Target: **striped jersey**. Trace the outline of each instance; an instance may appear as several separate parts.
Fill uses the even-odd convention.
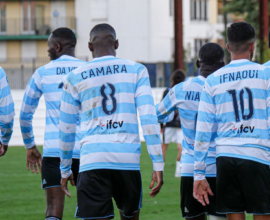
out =
[[[223,156],[250,160],[265,164],[270,165],[270,146],[269,133],[270,129],[269,125],[270,119],[270,91],[269,87],[270,69],[245,59],[231,61],[229,64],[215,72],[207,78],[201,97],[198,116],[195,149],[195,165],[194,174],[195,180],[199,180],[204,179],[205,169],[205,159],[210,146],[210,142],[215,141],[216,147],[217,157]]]
[[[196,122],[199,105],[200,98],[203,87],[206,79],[202,75],[197,77],[189,80],[182,83],[178,84],[172,88],[165,98],[156,106],[156,110],[159,122],[166,122],[171,120],[174,114],[170,114],[177,110],[178,110],[179,114],[184,137],[182,144],[182,154],[180,163],[181,167],[181,176],[188,176],[193,177],[194,173],[194,147],[196,128]],[[209,177],[216,177],[215,146],[213,142],[209,150],[206,161],[207,167],[207,171],[206,175]]]
[[[43,152],[43,157],[60,157],[59,150],[59,124],[60,106],[64,83],[65,80],[68,73],[80,66],[86,63],[86,62],[67,55],[62,55],[61,57],[48,63],[48,64],[37,69],[31,78],[26,88],[21,110],[20,118],[21,130],[26,149],[31,148],[35,145],[32,123],[34,113],[39,103],[39,100],[43,93],[46,106],[46,122],[44,139]],[[78,119],[76,130],[77,128],[76,142],[73,155],[73,158],[79,158],[80,141],[80,122]]]
[[[4,70],[0,66],[0,126],[1,130],[0,135],[0,140],[2,144],[7,145],[8,145],[9,141],[10,141],[13,130],[13,125],[15,113],[14,110],[14,104],[10,89],[6,75]]]
[[[164,166],[159,130],[149,78],[148,71],[143,65],[128,60],[117,58],[113,56],[104,56],[95,59],[83,66],[71,72],[67,77],[62,98],[60,114],[60,141],[61,169],[63,178],[70,175],[70,169],[72,161],[72,150],[74,146],[76,121],[81,109],[81,136],[82,134],[80,157],[80,172],[96,169],[136,170],[140,170],[140,163],[141,145],[139,134],[137,115],[137,109],[140,116],[143,131],[149,154],[153,162],[153,167],[155,171],[162,171]]]
[[[267,61],[267,62],[263,64],[263,66],[270,67],[270,61]]]

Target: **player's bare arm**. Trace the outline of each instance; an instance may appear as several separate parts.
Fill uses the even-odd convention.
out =
[[[41,165],[42,157],[39,151],[36,146],[32,146],[34,147],[27,149],[27,160],[26,165],[28,170],[30,170],[31,168],[32,173],[37,173],[37,174],[39,173],[38,169],[38,167],[41,173]]]
[[[69,197],[71,197],[71,195],[68,189],[68,181],[70,181],[71,185],[74,186],[75,186],[74,177],[72,172],[71,175],[69,177],[65,178],[62,177],[61,180],[61,188],[64,193]]]
[[[159,192],[163,184],[163,171],[153,171],[152,176],[152,178],[151,183],[149,187],[151,190],[150,195],[151,197],[155,197]],[[157,183],[157,184],[154,188],[155,183]]]
[[[208,194],[211,196],[213,196],[214,195],[206,179],[201,180],[195,181],[194,182],[194,187],[193,194],[194,198],[198,200],[203,206],[209,205],[209,201]]]

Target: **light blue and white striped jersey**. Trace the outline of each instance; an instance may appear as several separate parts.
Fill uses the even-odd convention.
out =
[[[24,142],[26,148],[32,148],[35,144],[32,123],[33,115],[39,103],[39,100],[43,93],[46,106],[46,123],[44,140],[43,151],[43,157],[60,157],[59,150],[59,124],[60,106],[64,83],[65,80],[68,73],[80,66],[86,63],[86,62],[67,55],[64,55],[59,58],[50,62],[50,63],[37,69],[31,78],[26,88],[21,110],[20,118],[21,130]],[[79,144],[80,136],[80,122],[78,119],[77,124],[78,124],[77,128],[76,145],[73,154],[73,158],[79,158],[80,142]]]
[[[199,105],[200,97],[206,79],[201,76],[197,77],[181,83],[174,86],[163,100],[156,106],[156,110],[159,122],[166,122],[172,119],[174,114],[170,114],[177,110],[178,110],[180,117],[184,138],[182,144],[183,149],[180,163],[181,165],[181,176],[188,176],[193,177],[194,173],[194,147],[196,128],[196,122]],[[216,175],[215,145],[212,142],[211,149],[212,150],[208,153],[206,161],[207,166],[206,171],[206,176],[211,177],[215,177]]]
[[[263,64],[263,66],[270,67],[270,61],[267,61],[267,62]]]
[[[210,141],[215,141],[217,150],[217,157],[221,156],[239,158],[250,160],[265,164],[270,165],[270,142],[269,137],[270,107],[270,91],[269,87],[270,69],[245,59],[232,61],[224,67],[214,73],[207,78],[204,89],[202,93],[199,108],[195,147],[195,165],[194,174],[195,180],[200,180],[205,178],[205,159],[210,145]]]
[[[15,113],[14,110],[14,104],[10,89],[6,75],[4,70],[0,66],[0,126],[1,130],[0,135],[0,140],[2,144],[7,145],[8,145],[9,141],[10,141],[13,130],[13,125]]]
[[[150,156],[153,162],[153,169],[160,172],[164,167],[160,136],[151,88],[147,69],[143,65],[128,60],[117,58],[113,56],[104,56],[93,60],[85,65],[71,72],[67,77],[62,98],[60,114],[60,144],[61,166],[62,176],[66,177],[70,175],[71,160],[72,154],[70,153],[74,147],[75,131],[76,121],[79,115],[79,110],[81,110],[81,132],[82,136],[80,158],[80,172],[96,169],[140,170],[140,162],[141,146],[137,116],[137,110],[138,110],[145,139]]]

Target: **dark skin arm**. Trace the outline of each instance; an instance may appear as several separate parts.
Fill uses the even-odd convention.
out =
[[[39,172],[37,167],[39,167],[40,173],[41,171],[41,165],[42,157],[39,151],[35,145],[34,147],[33,147],[29,149],[27,149],[27,160],[26,164],[28,171],[31,168],[32,173],[36,173],[35,172],[38,174]]]
[[[71,175],[67,178],[61,178],[61,188],[64,193],[69,197],[71,197],[70,193],[68,189],[68,181],[70,181],[71,185],[74,186],[75,186],[74,177],[72,172]]]
[[[163,171],[153,171],[152,176],[152,180],[149,187],[151,190],[150,195],[151,197],[155,197],[159,192],[164,182],[163,181]],[[157,182],[157,184],[154,188],[155,182]]]
[[[6,153],[8,149],[8,145],[6,145],[0,144],[0,156],[4,156]]]

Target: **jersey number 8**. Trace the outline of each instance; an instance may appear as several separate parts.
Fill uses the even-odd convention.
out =
[[[109,115],[113,114],[116,110],[117,104],[116,98],[114,97],[115,93],[115,89],[114,85],[110,84],[111,83],[107,83],[107,84],[111,90],[111,93],[109,95],[110,98],[109,99],[106,93],[105,95],[105,90],[107,87],[104,83],[101,87],[101,94],[103,98],[102,101],[102,108],[105,114]],[[109,109],[108,110],[107,101],[109,100],[111,99],[112,103],[112,107]]]

